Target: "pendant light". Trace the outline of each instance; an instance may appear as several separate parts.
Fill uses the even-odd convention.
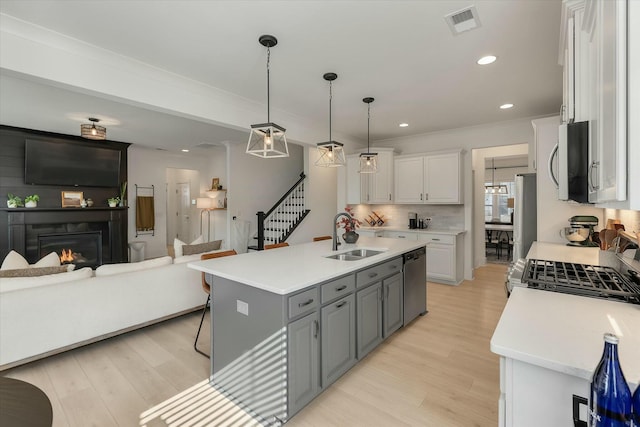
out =
[[[367,122],[367,152],[360,154],[360,168],[359,173],[377,173],[377,157],[378,153],[374,153],[370,152],[369,144],[370,134],[370,105],[375,99],[371,97],[367,97],[363,99],[363,102],[367,104],[368,111]]]
[[[319,158],[315,164],[322,167],[333,167],[344,166],[346,163],[343,144],[332,140],[332,135],[331,130],[332,126],[332,82],[338,78],[337,74],[333,73],[324,73],[323,78],[329,82],[329,141],[316,144],[319,154]]]
[[[492,158],[492,185],[485,185],[485,194],[508,194],[508,190],[506,185],[496,185],[495,182],[495,169],[494,158]]]
[[[102,126],[96,125],[100,120],[96,118],[91,117],[87,119],[93,123],[91,124],[81,124],[81,136],[88,139],[97,140],[106,140],[106,128]]]
[[[271,35],[263,35],[259,37],[259,43],[267,48],[267,123],[255,124],[251,125],[251,131],[246,149],[246,153],[263,158],[289,157],[288,148],[285,135],[286,129],[270,121],[270,48],[277,45],[277,39]]]

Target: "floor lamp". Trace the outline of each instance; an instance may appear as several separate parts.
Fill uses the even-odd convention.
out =
[[[198,209],[202,209],[200,217],[200,234],[202,235],[203,214],[206,212],[207,214],[207,237],[206,242],[210,242],[210,211],[215,209],[216,205],[216,199],[206,197],[204,198],[197,198],[197,202],[196,206]]]

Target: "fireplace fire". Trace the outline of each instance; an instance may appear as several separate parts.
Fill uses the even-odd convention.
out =
[[[61,254],[59,255],[61,263],[86,263],[87,260],[81,253],[73,252],[72,249],[62,249]]]
[[[41,257],[53,251],[57,253],[62,264],[74,263],[76,268],[87,267],[95,268],[102,264],[102,240],[101,232],[88,232],[57,233],[38,236],[39,253]]]

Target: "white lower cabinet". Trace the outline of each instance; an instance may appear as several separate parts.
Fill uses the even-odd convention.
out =
[[[463,280],[464,258],[464,247],[462,234],[452,235],[453,234],[421,233],[418,236],[418,240],[426,242],[427,270],[427,280],[440,283],[451,284],[458,284]]]
[[[587,419],[587,407],[583,404],[576,404],[576,413],[574,414],[574,395],[586,399],[589,395],[590,384],[588,380],[509,358],[501,357],[500,362],[500,386],[501,392],[499,404],[499,427],[506,427],[573,426],[574,415],[586,423]]]
[[[418,240],[417,233],[413,232],[391,231],[384,231],[382,237],[395,238],[399,238],[413,241]]]

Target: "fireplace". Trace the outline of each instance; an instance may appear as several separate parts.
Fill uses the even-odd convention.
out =
[[[127,214],[127,207],[108,208],[104,207],[92,208],[31,208],[0,209],[0,214],[5,213],[9,224],[6,242],[9,247],[4,248],[0,240],[0,255],[13,249],[24,256],[32,264],[51,252],[55,252],[61,256],[63,248],[67,253],[70,249],[72,258],[76,253],[73,263],[80,267],[97,267],[104,264],[127,262],[126,242],[127,230],[126,226]]]
[[[99,231],[88,232],[51,234],[42,234],[38,235],[38,247],[39,259],[52,252],[56,252],[60,258],[62,264],[75,264],[77,268],[88,267],[96,268],[102,264],[102,233]]]

